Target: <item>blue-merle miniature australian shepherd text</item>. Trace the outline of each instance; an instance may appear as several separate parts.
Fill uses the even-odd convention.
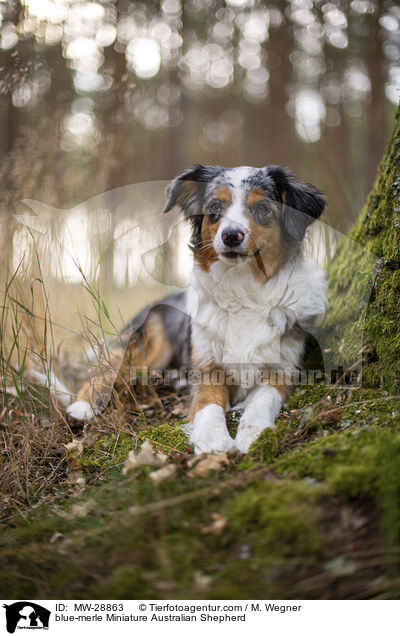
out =
[[[95,371],[68,409],[70,415],[79,420],[90,420],[101,407],[101,398],[106,383],[115,387],[127,380],[133,367],[163,370],[190,366],[195,371],[187,430],[196,453],[219,453],[236,449],[243,454],[264,428],[274,426],[275,420],[292,387],[291,372],[298,370],[302,363],[306,335],[326,309],[325,275],[316,262],[303,256],[303,244],[307,228],[324,210],[325,202],[319,190],[278,166],[229,168],[196,165],[173,180],[167,190],[165,213],[178,206],[192,227],[191,245],[194,255],[194,268],[189,285],[182,291],[146,308],[127,325],[114,345],[105,369]],[[232,438],[227,429],[225,415],[230,407],[243,409],[236,436]]]

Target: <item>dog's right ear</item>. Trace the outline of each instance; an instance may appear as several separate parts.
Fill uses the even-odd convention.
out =
[[[197,215],[201,213],[202,202],[205,186],[210,181],[216,176],[221,173],[223,169],[217,166],[212,166],[196,165],[192,168],[187,170],[173,180],[167,188],[167,203],[163,210],[163,213],[169,212],[173,207],[178,206],[182,209],[186,217]]]
[[[223,168],[216,166],[195,165],[194,167],[184,172],[173,180],[167,189],[167,195],[168,199],[165,207],[163,211],[165,213],[171,210],[173,207],[178,206],[183,210],[185,218],[189,221],[192,227],[191,248],[196,252],[201,246],[201,231],[203,216],[202,210],[205,187],[210,181],[223,172]]]

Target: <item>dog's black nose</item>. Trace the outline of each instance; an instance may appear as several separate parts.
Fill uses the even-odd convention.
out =
[[[224,244],[228,247],[237,247],[243,242],[244,238],[244,233],[238,229],[230,228],[223,231],[222,236],[222,240]]]

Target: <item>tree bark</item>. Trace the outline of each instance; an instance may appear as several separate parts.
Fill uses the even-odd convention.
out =
[[[349,249],[349,243],[344,240],[339,246],[333,260],[328,269],[330,304],[327,324],[332,352],[339,351],[349,365],[358,353],[354,348],[355,338],[363,337],[363,372],[361,377],[365,386],[380,386],[396,394],[400,388],[400,108],[396,112],[396,126],[382,161],[378,168],[375,182],[357,222],[349,233],[349,237],[357,249]],[[368,308],[362,316],[359,308],[363,298],[369,298]],[[374,274],[371,285],[371,268]]]

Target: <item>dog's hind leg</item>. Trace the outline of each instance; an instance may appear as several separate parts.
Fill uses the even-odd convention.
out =
[[[118,392],[122,387],[127,387],[140,376],[143,370],[165,369],[173,354],[173,348],[167,336],[159,313],[154,311],[150,313],[141,331],[126,334],[111,346],[105,360],[99,362],[94,369],[88,382],[84,384],[78,392],[76,401],[68,407],[67,412],[72,418],[83,421],[89,420],[104,409],[109,401],[114,390]]]

